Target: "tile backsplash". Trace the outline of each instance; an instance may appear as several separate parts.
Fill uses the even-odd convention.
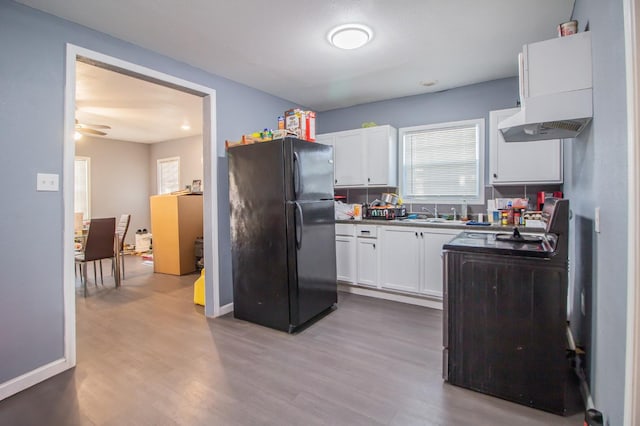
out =
[[[549,192],[558,191],[562,191],[562,185],[524,185],[492,186],[490,185],[485,187],[485,201],[483,205],[473,204],[468,204],[468,213],[475,220],[478,213],[487,214],[487,204],[486,200],[498,198],[525,198],[529,199],[530,210],[536,207],[537,192],[542,191]],[[399,189],[395,187],[389,187],[387,188],[339,188],[335,189],[335,195],[346,196],[346,203],[368,204],[382,197],[382,193],[389,192],[396,193]],[[433,213],[435,204],[431,203],[409,203],[405,202],[408,212],[415,213]],[[456,213],[460,215],[461,203],[455,204],[448,204],[444,203],[436,205],[439,215],[447,215],[453,213],[452,208],[456,208]]]

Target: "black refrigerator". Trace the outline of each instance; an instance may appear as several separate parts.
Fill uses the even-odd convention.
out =
[[[234,317],[290,333],[331,308],[337,303],[334,202],[333,197],[333,155],[331,146],[290,138],[233,147],[228,149],[231,240],[233,277]]]

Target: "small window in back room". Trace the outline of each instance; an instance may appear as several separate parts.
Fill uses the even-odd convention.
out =
[[[158,194],[165,194],[180,190],[179,176],[180,176],[180,157],[172,157],[170,158],[157,159],[157,182]]]
[[[74,213],[82,213],[83,220],[87,220],[91,218],[90,205],[90,158],[77,156],[74,162]]]

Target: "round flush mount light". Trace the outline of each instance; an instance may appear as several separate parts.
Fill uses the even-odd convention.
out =
[[[357,24],[345,24],[334,28],[329,32],[328,37],[329,42],[334,46],[341,49],[349,50],[356,49],[363,46],[371,40],[373,34],[371,29],[365,25]]]
[[[187,131],[191,129],[191,126],[187,123],[186,122],[182,124],[181,127],[182,130]]]

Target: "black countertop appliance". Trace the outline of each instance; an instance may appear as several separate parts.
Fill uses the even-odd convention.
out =
[[[444,277],[443,360],[443,378],[449,383],[562,415],[572,414],[581,409],[578,380],[567,358],[567,309],[569,201],[564,199],[547,198],[544,205],[543,216],[546,226],[544,235],[521,235],[516,227],[514,233],[496,233],[464,232],[443,246]]]
[[[234,317],[273,328],[290,332],[337,304],[337,296],[333,175],[333,155],[331,146],[290,138],[233,147],[228,149],[231,238],[233,274]]]

